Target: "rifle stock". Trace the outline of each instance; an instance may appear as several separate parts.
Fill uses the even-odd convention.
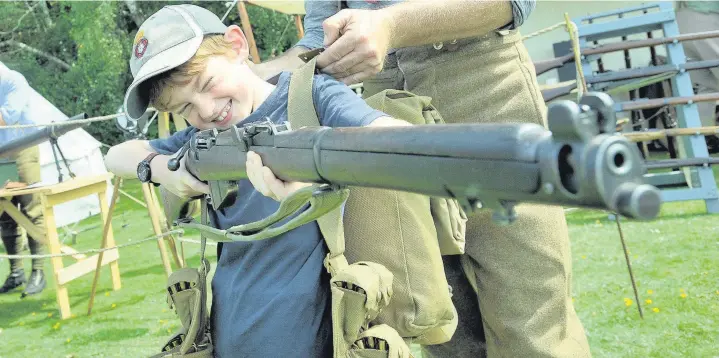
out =
[[[245,160],[247,151],[256,151],[277,177],[286,181],[301,181],[345,187],[360,186],[411,192],[431,196],[455,198],[468,213],[482,207],[494,210],[497,217],[512,220],[514,204],[522,202],[569,205],[612,210],[632,218],[649,219],[657,216],[661,200],[658,190],[643,181],[643,162],[636,146],[625,138],[614,135],[616,123],[611,98],[602,92],[584,95],[579,104],[569,101],[552,104],[549,108],[549,130],[535,124],[454,124],[405,127],[379,127],[345,128],[311,127],[294,130],[268,122],[254,123],[222,131],[210,130],[196,132],[174,160],[186,155],[186,168],[192,175],[209,184],[211,193],[207,198],[215,210],[233,202],[239,180],[247,178]],[[183,220],[189,200],[166,194],[165,211],[171,221]],[[170,169],[177,169],[176,162],[169,165]]]
[[[651,47],[659,45],[687,41],[699,40],[703,39],[719,37],[719,30],[715,31],[710,31],[686,34],[671,37],[657,38],[653,38],[642,40],[638,40],[626,41],[602,45],[597,47],[581,49],[580,54],[584,56],[599,54],[603,54],[618,51],[647,47]],[[534,64],[537,76],[542,74],[550,70],[558,68],[567,63],[573,62],[575,56],[571,53],[562,56],[547,60],[536,61]]]

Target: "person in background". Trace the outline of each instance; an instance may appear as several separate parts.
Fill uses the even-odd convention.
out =
[[[0,127],[16,125],[34,124],[29,107],[33,104],[29,102],[31,88],[24,76],[18,72],[8,68],[4,63],[0,62]],[[10,259],[10,273],[0,288],[0,293],[8,293],[26,283],[22,296],[37,294],[43,291],[46,285],[44,270],[45,258],[33,258],[30,276],[26,279],[21,259]],[[38,238],[34,238],[23,230],[19,226],[6,212],[0,215],[0,234],[6,250],[9,255],[15,255],[19,254],[26,238],[31,254],[40,255],[45,253],[45,245]],[[41,176],[39,159],[40,155],[38,145],[20,152],[11,158],[1,158],[13,160],[17,163],[19,182],[8,181],[0,184],[3,189],[21,188],[41,181]],[[12,197],[12,203],[18,206],[21,212],[28,217],[33,224],[44,228],[44,219],[40,197],[36,193]],[[4,143],[29,133],[27,129],[0,129],[0,143]]]

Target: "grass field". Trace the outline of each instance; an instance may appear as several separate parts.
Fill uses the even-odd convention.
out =
[[[719,263],[719,216],[706,214],[703,202],[665,203],[659,219],[647,224],[623,219],[622,225],[639,291],[640,303],[635,300],[615,222],[604,211],[574,210],[568,212],[573,256],[573,289],[576,308],[586,329],[593,354],[597,357],[719,357]],[[103,268],[92,315],[86,316],[92,278],[90,274],[70,283],[69,288],[73,319],[59,320],[52,276],[48,276],[48,287],[40,296],[21,299],[19,291],[0,296],[0,357],[142,357],[154,354],[179,324],[165,302],[164,275],[156,243],[147,243],[122,249],[119,262],[123,288],[112,292],[108,267]],[[113,219],[116,242],[125,243],[152,235],[148,216],[142,207],[123,197],[118,204]],[[78,250],[98,247],[101,228],[81,232],[74,247]],[[198,244],[185,243],[185,254],[190,265],[196,266],[199,261]],[[123,187],[127,191],[141,198],[138,182],[129,181]],[[4,280],[8,272],[7,259],[0,261],[0,279]],[[79,229],[97,224],[96,217],[81,222]],[[207,247],[211,263],[215,258],[214,247]],[[638,315],[637,302],[642,304],[644,319]],[[75,261],[66,258],[66,264]]]

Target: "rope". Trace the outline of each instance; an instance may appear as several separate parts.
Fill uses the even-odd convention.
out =
[[[15,259],[51,258],[58,257],[74,256],[83,254],[96,253],[132,246],[138,245],[148,241],[159,239],[174,234],[181,234],[185,231],[181,229],[177,229],[162,233],[162,234],[153,236],[134,242],[118,245],[112,247],[97,249],[90,249],[85,251],[62,254],[54,254],[32,255],[0,255],[0,258]]]
[[[189,239],[187,238],[179,237],[174,240],[177,240],[183,242],[193,243],[198,244],[202,244],[202,242],[198,240]],[[212,246],[217,246],[217,243],[213,242],[206,242],[205,245]]]
[[[93,117],[87,119],[77,120],[58,122],[54,122],[46,124],[36,124],[18,125],[0,126],[0,129],[17,129],[28,128],[47,127],[49,126],[54,128],[54,127],[84,123],[90,123],[104,121],[114,119],[121,116],[125,116],[125,112],[121,112],[116,114],[103,116]],[[156,109],[152,108],[147,109],[157,111]]]
[[[55,127],[68,125],[72,125],[82,123],[90,123],[104,121],[117,118],[124,115],[124,113],[118,113],[118,114],[96,117],[80,120],[76,120],[59,122],[55,122],[47,124],[36,124],[18,125],[4,126],[0,126],[0,129],[15,129],[28,128],[45,127],[50,126]]]
[[[588,89],[587,85],[583,70],[583,65],[581,59],[581,54],[578,36],[578,29],[575,23],[570,20],[568,13],[565,13],[565,24],[570,37],[570,41],[572,42],[575,66],[577,71],[577,77],[579,77],[578,90],[579,88],[578,95],[580,97],[589,90]]]
[[[566,29],[566,25],[565,22],[560,22],[545,28],[529,34],[522,37],[523,42],[524,41],[530,38],[543,34],[564,26]]]

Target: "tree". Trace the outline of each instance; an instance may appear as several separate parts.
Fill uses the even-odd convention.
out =
[[[34,2],[0,2],[0,60],[9,67],[24,74],[30,85],[68,116],[83,112],[91,116],[113,115],[122,104],[125,90],[133,80],[128,63],[133,39],[141,22],[148,16],[168,4],[191,3],[204,7],[221,17],[233,3],[225,1],[141,1],[127,0],[115,2],[40,1]],[[248,10],[261,59],[280,54],[297,41],[291,17],[271,10],[248,4]],[[92,123],[85,129],[98,140],[110,146],[124,140],[112,121]],[[236,9],[231,9],[224,24],[239,24],[240,20]],[[152,139],[157,136],[157,127],[152,125],[149,135]]]

